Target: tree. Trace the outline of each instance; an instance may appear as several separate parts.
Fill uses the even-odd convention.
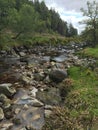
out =
[[[15,4],[15,1],[13,0],[12,1],[6,0],[0,0],[0,31],[1,31],[6,28],[7,28],[8,24],[9,11],[14,8]]]
[[[95,46],[97,41],[97,32],[96,34],[97,29],[98,17],[98,3],[95,1],[94,0],[91,4],[88,0],[87,5],[87,9],[81,8],[81,10],[83,14],[83,16],[87,16],[89,18],[83,22],[88,26],[86,27],[90,28],[88,29],[92,31],[89,32],[92,32],[93,40],[92,38],[93,42],[93,46]]]
[[[15,10],[17,9],[11,10],[9,20],[11,31],[12,29],[15,34],[16,32],[16,36],[14,37],[15,39],[21,35],[22,34],[33,32],[35,31],[37,24],[37,23],[39,20],[38,21],[38,16],[37,12],[35,12],[34,8],[31,6],[27,4],[24,4],[19,11]]]
[[[21,8],[23,4],[29,4],[29,1],[27,0],[15,0],[15,8],[19,11]]]
[[[56,13],[54,9],[52,9],[50,10],[51,22],[51,28],[55,33],[57,31],[58,33],[58,25],[60,18],[59,14],[57,12]]]
[[[40,33],[43,32],[48,32],[49,31],[51,26],[50,15],[48,8],[45,3],[44,1],[39,2],[38,0],[34,0],[34,7],[36,11],[40,14],[40,18],[41,22],[39,24],[39,29],[38,29]],[[41,28],[41,26],[42,26],[42,27]],[[43,28],[43,29],[42,30],[42,28]]]
[[[77,29],[73,27],[73,26],[71,22],[68,27],[68,35],[69,37],[74,36],[75,36],[79,33],[77,33]]]
[[[67,34],[67,22],[62,21],[64,20],[59,19],[59,20],[57,28],[58,33],[59,33],[64,36],[68,35]]]

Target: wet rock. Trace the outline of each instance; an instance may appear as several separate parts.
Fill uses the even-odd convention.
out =
[[[22,57],[26,56],[26,53],[24,52],[19,52],[19,55]]]
[[[53,110],[54,107],[50,105],[46,105],[45,108],[45,116],[46,118],[50,116],[52,114]]]
[[[37,94],[37,98],[44,103],[50,105],[56,105],[60,104],[61,100],[60,93],[59,94],[59,89],[55,88],[49,88],[43,91],[38,91]]]
[[[33,97],[32,93],[30,94],[29,90],[28,92],[25,90],[21,88],[21,90],[20,88],[14,97],[13,108],[14,114],[15,112],[13,123],[14,121],[14,125],[12,129],[13,130],[19,130],[23,128],[24,127],[29,128],[27,129],[31,129],[35,128],[37,130],[37,129],[40,130],[44,123],[44,109],[43,105],[45,105]]]
[[[0,55],[6,55],[6,51],[5,50],[1,50],[0,53]]]
[[[30,78],[26,76],[22,76],[21,81],[26,85],[31,83],[31,78]]]
[[[32,107],[28,106],[30,107],[26,110],[24,109],[22,109],[22,105],[21,108],[20,112],[16,115],[15,116],[13,120],[14,125],[12,130],[14,129],[15,130],[20,130],[20,127],[22,129],[24,127],[28,129],[28,130],[31,129],[29,130],[33,129],[40,130],[44,124],[44,108],[42,107],[38,108],[36,107]]]
[[[0,106],[4,109],[6,109],[10,107],[11,105],[11,100],[7,98],[4,94],[0,94],[0,101],[1,105]]]
[[[26,72],[22,72],[22,75],[20,80],[25,84],[32,84],[32,79],[33,81],[34,77],[32,73],[32,70],[27,69],[27,71]]]
[[[36,92],[39,90],[34,87],[31,88],[33,89],[31,89],[29,94],[33,97],[36,97]]]
[[[51,110],[52,111],[54,107],[50,105],[45,105],[45,110]]]
[[[30,56],[25,56],[20,58],[20,62],[23,62],[27,64],[28,65],[30,65],[33,64],[31,65],[36,64],[38,63],[38,59],[37,58],[33,58]]]
[[[5,117],[5,118],[9,119],[12,118],[13,115],[11,105],[11,100],[7,98],[4,94],[0,94],[0,101],[1,105],[0,105],[3,109],[3,110]]]
[[[21,63],[18,61],[20,60],[19,57],[17,57],[12,55],[10,56],[6,56],[4,60],[4,63],[8,65],[13,65]]]
[[[27,105],[25,104],[30,105],[31,105],[35,107],[39,107],[43,106],[43,103],[42,103],[36,99],[31,97],[27,95],[25,95],[19,99],[15,101],[15,104],[22,105]]]
[[[57,82],[61,82],[66,78],[67,78],[68,75],[66,71],[60,70],[54,70],[50,72],[49,77],[52,81]]]
[[[45,117],[49,117],[52,113],[52,111],[50,110],[45,110]]]
[[[2,108],[0,106],[0,120],[3,120],[4,118],[4,114]]]
[[[41,106],[45,105],[36,99],[34,99],[33,102],[33,106],[36,107],[43,107]]]
[[[8,119],[12,118],[14,115],[12,108],[13,107],[9,107],[9,108],[4,109],[5,118]]]
[[[18,81],[20,81],[21,73],[20,73],[17,71],[16,73],[15,69],[16,71],[15,67],[14,70],[12,70],[5,72],[0,75],[0,84],[5,83],[14,83]]]
[[[15,114],[17,114],[22,110],[20,108],[16,108],[15,110]]]
[[[12,97],[16,92],[16,91],[13,87],[11,83],[7,83],[3,84],[0,84],[0,93],[1,93],[9,97]]]
[[[4,121],[6,122],[1,123],[0,128],[0,130],[13,130],[9,128],[14,125],[13,124],[13,123],[9,121]]]
[[[34,73],[34,80],[38,81],[42,81],[43,80],[45,76],[44,75],[40,73],[36,73],[35,75]]]
[[[67,60],[67,58],[64,54],[56,57],[51,57],[50,61],[58,62],[62,62],[61,63]]]

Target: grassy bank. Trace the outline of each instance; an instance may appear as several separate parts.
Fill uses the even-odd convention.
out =
[[[93,130],[97,130],[98,128],[98,90],[98,70],[93,71],[89,69],[81,67],[71,67],[68,71],[70,77],[69,77],[73,82],[73,86],[71,90],[65,98],[64,106],[62,107],[56,107],[53,112],[53,113],[49,118],[48,116],[46,124],[43,129],[44,130],[73,130],[88,130],[86,129]],[[65,85],[66,87],[66,84]]]
[[[24,45],[28,46],[39,45],[43,46],[44,45],[57,45],[59,44],[64,45],[71,42],[72,41],[74,41],[76,43],[80,43],[81,41],[78,37],[74,38],[74,37],[67,38],[69,37],[63,37],[57,34],[34,34],[22,35],[16,39],[13,39],[13,38],[12,34],[8,34],[10,33],[6,34],[6,35],[4,34],[0,35],[0,49],[3,50],[1,49],[6,49],[10,48],[14,46],[20,46]]]
[[[86,48],[80,52],[78,54],[84,57],[85,57],[98,58],[98,47],[94,48]]]
[[[68,69],[69,78],[73,81],[73,83],[71,87],[71,92],[70,90],[65,98],[64,105],[63,107],[56,107],[53,112],[51,116],[47,118],[47,120],[46,124],[43,129],[43,130],[47,129],[48,130],[56,129],[54,130],[81,130],[97,130],[98,128],[98,66],[96,63],[96,65],[93,69],[93,70],[89,67],[78,66],[74,66]],[[98,47],[94,48],[87,48],[77,53],[81,56],[85,58],[85,57],[92,58],[98,58]],[[63,86],[65,88],[64,86],[68,86],[66,84],[64,85],[63,83]],[[68,89],[64,89],[62,89],[65,91]]]

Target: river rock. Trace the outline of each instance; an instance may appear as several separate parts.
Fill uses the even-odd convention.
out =
[[[12,97],[16,92],[17,91],[13,88],[11,83],[3,83],[5,84],[0,84],[0,93],[1,93],[9,97]]]
[[[12,130],[21,130],[19,129],[25,127],[29,130],[34,130],[32,129],[40,130],[44,124],[44,107],[37,107],[39,108],[30,106],[26,109],[24,109],[22,105],[16,107],[20,107],[20,112],[19,110],[18,114],[15,115],[13,119],[14,126],[13,126]]]
[[[38,81],[42,81],[43,80],[45,76],[44,75],[40,73],[36,73],[35,75],[34,73],[34,80]]]
[[[9,128],[14,125],[13,124],[11,121],[7,121],[0,124],[0,130],[13,130]]]
[[[44,124],[44,104],[39,101],[36,99],[32,97],[32,94],[28,95],[28,92],[26,90],[22,89],[21,88],[18,92],[18,94],[17,92],[15,97],[14,95],[13,110],[15,114],[13,120],[14,125],[12,129],[13,130],[20,130],[24,127],[28,128],[28,130],[30,129],[30,130],[34,128],[34,129],[38,130],[42,129],[41,128]]]
[[[0,106],[4,109],[6,109],[10,107],[11,106],[11,102],[10,99],[7,98],[4,94],[0,94],[0,101],[2,105]]]
[[[45,110],[45,117],[49,117],[52,113],[52,111],[50,110]]]
[[[43,103],[42,103],[36,99],[31,97],[27,95],[25,95],[19,99],[15,101],[15,104],[22,105],[30,105],[35,107],[39,107],[43,106]]]
[[[0,120],[4,119],[4,114],[2,108],[0,106]]]
[[[46,90],[42,91],[38,91],[36,97],[37,95],[37,98],[45,104],[52,105],[58,105],[61,101],[61,99],[59,89],[55,88],[51,87],[53,88],[47,88]]]
[[[33,96],[31,97],[36,97],[36,92],[38,92],[38,89],[34,87],[32,87],[31,91],[30,89],[29,95]]]
[[[26,84],[26,85],[31,83],[31,78],[24,75],[24,76],[21,77],[21,81],[25,84]]]
[[[61,82],[66,78],[67,78],[68,75],[66,71],[60,70],[54,70],[50,72],[49,77],[52,81],[57,82]]]
[[[19,52],[19,55],[22,57],[26,56],[26,53],[24,52]]]

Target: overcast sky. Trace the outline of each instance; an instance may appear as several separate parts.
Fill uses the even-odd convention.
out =
[[[48,8],[52,8],[56,10],[60,15],[63,20],[68,22],[69,23],[71,22],[75,28],[77,28],[79,33],[84,29],[84,25],[80,25],[79,23],[82,19],[83,20],[82,14],[80,10],[81,7],[86,8],[86,4],[88,0],[44,0],[46,4],[48,7]],[[95,0],[89,0],[91,2]],[[98,0],[95,1],[98,2]]]

